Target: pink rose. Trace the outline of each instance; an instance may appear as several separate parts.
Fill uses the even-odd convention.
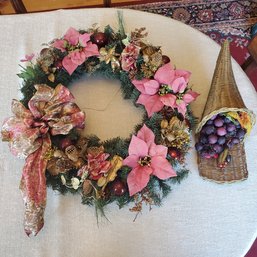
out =
[[[129,44],[129,45],[125,47],[121,55],[121,65],[123,70],[128,72],[136,69],[136,63],[140,50],[141,49],[137,46],[133,44]]]

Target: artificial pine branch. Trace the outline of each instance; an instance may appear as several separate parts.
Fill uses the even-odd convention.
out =
[[[189,173],[189,170],[185,168],[180,169],[178,172],[177,170],[177,175],[176,177],[172,177],[170,180],[174,183],[181,183],[181,181],[187,177]]]
[[[124,22],[123,15],[122,11],[118,11],[118,20],[119,28],[119,32],[121,36],[121,40],[122,39],[126,38],[126,35],[124,26]]]

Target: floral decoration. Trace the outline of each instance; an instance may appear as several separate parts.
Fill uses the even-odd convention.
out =
[[[87,162],[87,163],[86,167],[82,167],[82,170],[86,169],[89,175],[90,179],[95,180],[97,180],[107,173],[111,166],[111,165],[110,161],[107,161],[109,154],[105,153],[104,154],[104,149],[103,147],[99,147],[99,148],[88,149]]]
[[[131,43],[124,48],[121,54],[121,66],[123,70],[129,72],[134,71],[137,69],[136,64],[137,59],[139,55],[140,49],[139,47]]]
[[[85,30],[68,29],[62,38],[53,40],[36,55],[27,56],[22,61],[28,63],[18,75],[23,81],[22,100],[13,100],[12,105],[13,116],[4,121],[1,132],[3,141],[8,141],[12,153],[21,158],[26,158],[20,186],[25,204],[24,230],[28,235],[36,235],[44,225],[44,211],[46,204],[46,185],[62,193],[81,193],[83,204],[94,205],[98,214],[103,212],[104,206],[114,201],[121,207],[133,201],[135,206],[129,210],[139,213],[144,205],[160,205],[161,201],[171,190],[171,182],[179,182],[187,175],[188,171],[185,166],[184,157],[190,148],[190,135],[195,119],[190,109],[190,104],[198,95],[189,85],[190,72],[174,68],[168,56],[162,54],[161,47],[154,46],[145,40],[147,33],[143,27],[126,34],[120,15],[119,29],[116,33],[109,25],[102,31],[94,26]],[[128,98],[136,106],[143,105],[145,113],[141,123],[137,125],[131,137],[125,139],[117,137],[103,142],[95,135],[85,136],[81,133],[85,125],[85,115],[74,102],[74,98],[68,88],[71,81],[85,75],[120,80],[124,98]]]
[[[70,28],[66,33],[63,38],[64,39],[58,39],[53,42],[52,46],[58,49],[67,54],[63,59],[62,62],[63,67],[65,68],[70,75],[75,71],[78,66],[85,62],[86,59],[91,56],[98,56],[99,54],[98,48],[96,44],[93,44],[90,40],[90,34],[88,33],[80,34],[76,29],[72,28]]]
[[[26,54],[24,59],[19,60],[22,62],[27,62],[32,61],[35,55],[36,54],[31,53],[33,54],[28,55]]]
[[[145,125],[138,131],[137,136],[133,135],[128,149],[129,155],[123,162],[123,164],[131,167],[132,169],[127,178],[130,196],[131,196],[145,188],[149,181],[151,175],[155,176],[162,180],[168,179],[168,178],[176,176],[176,173],[166,158],[168,150],[168,148],[162,145],[156,145],[154,141],[155,137],[154,133]]]
[[[190,103],[195,100],[198,94],[190,89],[187,88],[187,84],[191,73],[183,70],[176,70],[171,67],[170,63],[168,63],[159,68],[155,74],[153,79],[134,80],[132,81],[135,86],[141,93],[137,101],[137,103],[144,105],[146,109],[148,116],[152,116],[155,112],[159,112],[165,106],[167,106],[177,110],[179,112],[184,116],[186,112],[186,106]]]

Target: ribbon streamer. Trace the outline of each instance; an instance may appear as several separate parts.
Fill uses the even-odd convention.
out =
[[[46,183],[45,172],[47,165],[46,153],[51,149],[51,142],[50,135],[54,136],[59,134],[66,135],[74,128],[84,128],[85,115],[74,102],[74,98],[69,90],[60,84],[54,89],[46,85],[34,85],[37,91],[28,103],[29,109],[26,109],[18,100],[13,100],[12,107],[13,116],[5,120],[1,132],[3,141],[8,141],[11,152],[16,156],[20,158],[26,158],[25,164],[22,175],[20,186],[25,206],[24,228],[27,235],[36,235],[40,231],[44,224],[44,212],[46,204]]]
[[[35,236],[40,231],[44,224],[44,212],[46,205],[46,181],[45,172],[47,164],[47,160],[44,156],[51,146],[51,141],[48,133],[45,138],[39,139],[41,142],[41,147],[33,153],[26,158],[26,162],[23,171],[20,186],[25,206],[24,225],[24,230],[28,236],[31,234]]]

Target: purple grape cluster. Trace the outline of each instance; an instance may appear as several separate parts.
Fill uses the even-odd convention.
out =
[[[245,135],[246,130],[241,127],[240,123],[236,120],[229,119],[225,114],[214,115],[211,119],[209,119],[203,127],[200,133],[199,140],[195,145],[196,150],[202,157],[207,158],[218,158],[220,153],[222,153],[226,148],[230,148],[242,141]]]

